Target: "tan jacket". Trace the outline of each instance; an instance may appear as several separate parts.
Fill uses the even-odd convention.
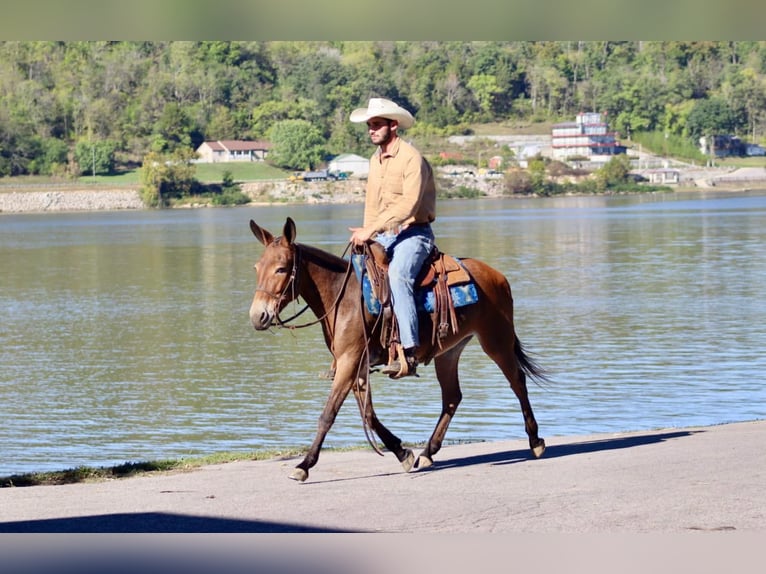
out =
[[[435,220],[436,192],[432,168],[415,147],[397,137],[389,153],[383,154],[379,148],[371,158],[367,184],[364,214],[364,227],[373,226],[377,232],[396,232],[412,223],[429,223]]]

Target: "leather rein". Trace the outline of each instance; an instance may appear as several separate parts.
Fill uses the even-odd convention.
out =
[[[365,351],[363,357],[358,366],[354,384],[356,385],[360,392],[356,395],[365,437],[375,452],[381,456],[385,456],[373,438],[373,431],[364,415],[369,399],[370,391],[369,380],[362,389],[361,382],[367,379],[360,376],[363,365],[370,372],[369,355],[369,334],[365,332],[364,336],[365,342]],[[292,330],[312,326],[322,322],[338,305],[345,291],[353,266],[350,260],[339,291],[332,304],[323,315],[315,320],[299,325],[288,325],[289,322],[295,320],[309,308],[308,303],[302,309],[287,319],[282,320],[277,310],[275,318],[280,327]],[[299,245],[295,244],[293,264],[289,281],[278,295],[272,292],[261,289],[256,289],[277,300],[277,308],[290,289],[293,301],[298,298],[297,291],[298,273],[300,253]],[[348,243],[341,257],[347,253],[352,244]],[[365,252],[369,256],[369,248],[365,245]]]

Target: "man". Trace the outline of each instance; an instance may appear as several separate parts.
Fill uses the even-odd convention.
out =
[[[372,238],[385,247],[389,257],[389,277],[394,312],[399,328],[400,341],[405,354],[383,368],[382,372],[394,378],[416,374],[418,337],[418,318],[414,295],[415,281],[422,266],[434,246],[434,235],[430,225],[435,219],[436,192],[432,169],[416,148],[401,139],[399,130],[411,127],[415,120],[407,110],[387,99],[371,98],[366,108],[355,109],[350,115],[350,121],[357,123],[366,123],[371,142],[378,146],[370,161],[370,167],[366,187],[363,226],[348,228],[352,233],[350,241],[355,245],[362,245]]]

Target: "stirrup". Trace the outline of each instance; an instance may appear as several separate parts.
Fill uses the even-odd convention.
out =
[[[399,359],[393,361],[382,368],[380,372],[389,376],[390,378],[395,379],[401,378],[407,376],[418,376],[416,369],[418,363],[415,357],[406,357],[404,361],[400,361]]]

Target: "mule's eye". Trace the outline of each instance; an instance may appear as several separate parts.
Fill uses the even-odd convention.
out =
[[[285,267],[278,267],[275,272],[278,274],[286,274],[287,272],[287,268]]]

